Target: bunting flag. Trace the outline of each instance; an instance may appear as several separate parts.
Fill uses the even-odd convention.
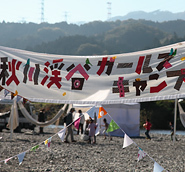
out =
[[[111,132],[120,128],[115,122],[116,121],[112,120],[111,121],[107,130],[106,129],[107,134],[109,132]]]
[[[29,150],[32,151],[36,151],[37,148],[38,150],[39,146],[40,145],[37,145],[33,147]]]
[[[100,134],[100,129],[99,124],[97,128],[96,127],[95,136],[96,136]]]
[[[11,92],[11,101],[14,97],[14,94],[15,93]]]
[[[11,159],[13,158],[11,157],[9,158],[4,160],[4,163],[7,164],[7,162]]]
[[[78,130],[79,129],[80,119],[82,118],[78,118],[74,123],[74,127]]]
[[[153,172],[161,172],[165,169],[164,168],[160,166],[156,161],[154,164],[154,168]]]
[[[25,104],[28,100],[24,98],[23,99],[23,104]]]
[[[0,92],[4,89],[1,85],[0,87]]]
[[[140,160],[146,156],[146,153],[140,148],[139,147],[138,156],[138,162]]]
[[[131,138],[130,140],[130,138],[126,133],[124,137],[124,141],[123,148],[124,148],[132,144],[133,142]]]
[[[18,95],[18,92],[17,89],[13,95],[14,97]]]
[[[66,131],[66,126],[65,128],[58,132],[58,135],[62,141],[63,143],[65,135]]]
[[[18,95],[17,94],[16,101],[19,102],[20,101],[22,97]]]
[[[24,153],[19,153],[21,154],[17,155],[19,161],[19,165],[21,165],[24,158],[26,152],[22,152]]]
[[[5,89],[4,92],[4,97],[5,97],[11,92]]]
[[[49,149],[51,142],[51,137],[49,138],[48,139],[44,141],[44,143]]]
[[[92,118],[94,117],[95,107],[94,105],[93,107],[89,109],[86,113]]]
[[[106,115],[107,114],[106,110],[102,107],[99,108],[98,119]]]

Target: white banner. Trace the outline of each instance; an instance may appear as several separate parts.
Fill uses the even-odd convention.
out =
[[[0,47],[0,85],[5,89],[13,93],[17,90],[19,96],[21,96],[33,102],[38,102],[78,104],[105,104],[126,103],[173,99],[185,97],[185,46],[185,42],[184,42],[149,50],[131,53],[100,56],[72,56],[37,53],[5,47]]]

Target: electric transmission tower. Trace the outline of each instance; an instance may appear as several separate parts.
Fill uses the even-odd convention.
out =
[[[45,22],[44,21],[44,0],[41,0],[41,23]]]
[[[111,17],[111,2],[107,2],[108,7],[107,8],[108,11],[107,16],[108,21]]]
[[[68,12],[65,11],[64,15],[66,23],[67,23],[68,16]]]

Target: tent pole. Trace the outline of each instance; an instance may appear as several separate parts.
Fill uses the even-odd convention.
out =
[[[13,129],[14,115],[14,102],[15,104],[14,100],[12,105],[11,112],[12,110],[10,118],[11,120],[10,125],[11,123],[10,130],[11,130],[10,139],[12,139],[13,135]]]
[[[174,131],[173,140],[173,144],[175,142],[176,134],[176,127],[177,113],[177,105],[178,99],[176,97],[175,101],[175,105],[174,116]]]

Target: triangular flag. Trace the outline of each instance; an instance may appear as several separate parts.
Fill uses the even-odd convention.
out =
[[[161,172],[165,169],[164,168],[160,166],[156,161],[154,164],[154,168],[153,172]]]
[[[116,121],[112,120],[111,121],[107,130],[106,129],[107,134],[109,132],[111,132],[120,128],[115,122]]]
[[[133,143],[132,139],[130,139],[129,135],[128,137],[126,133],[124,137],[124,141],[123,148],[124,148],[132,144]]]
[[[96,127],[95,136],[96,136],[100,134],[100,129],[99,124],[97,128]]]
[[[63,143],[65,135],[66,131],[66,126],[65,128],[58,132],[58,135],[62,141]]]
[[[1,85],[0,87],[0,92],[4,89]]]
[[[49,149],[51,142],[51,137],[49,138],[48,139],[44,141],[44,143]]]
[[[19,102],[20,101],[22,97],[18,95],[17,94],[16,101]]]
[[[26,152],[24,152],[18,155],[17,156],[19,161],[19,165],[21,165],[24,158]]]
[[[146,153],[141,149],[139,149],[138,154],[138,161],[142,159],[142,158],[146,156]]]
[[[13,96],[14,96],[14,97],[18,95],[18,91],[16,90]]]
[[[106,115],[107,113],[103,107],[101,107],[99,108],[98,119]]]
[[[74,123],[74,127],[78,130],[79,129],[80,119],[82,118],[78,118]]]
[[[37,146],[32,147],[30,151],[34,151],[39,148],[39,145],[35,145]]]
[[[28,100],[24,98],[23,99],[23,104],[25,104]]]
[[[86,112],[92,119],[94,116],[95,106],[94,106]]]
[[[10,92],[9,91],[5,89],[4,92],[4,97],[6,97]]]
[[[4,160],[5,164],[11,159],[13,158],[11,157],[9,158]]]
[[[11,92],[11,101],[14,97],[14,94],[15,93]]]

